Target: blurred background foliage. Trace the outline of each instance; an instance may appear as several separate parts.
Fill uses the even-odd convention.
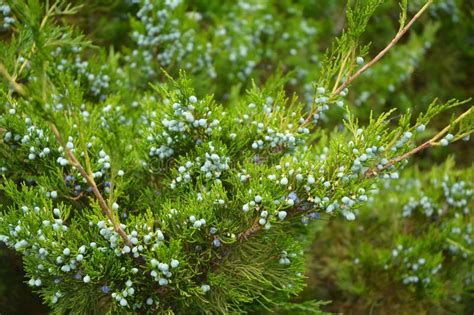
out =
[[[448,159],[446,163],[425,172],[415,168],[407,169],[399,181],[386,183],[377,189],[375,195],[360,212],[357,221],[349,223],[336,220],[323,222],[315,235],[315,241],[312,246],[308,287],[302,295],[302,299],[314,297],[333,301],[328,310],[348,314],[364,314],[369,312],[375,314],[472,314],[474,297],[473,219],[469,212],[474,205],[473,167],[455,171],[453,159]]]
[[[359,214],[357,221],[350,223],[335,219],[329,222],[320,221],[314,228],[315,243],[308,251],[308,261],[311,269],[308,275],[308,287],[298,300],[332,300],[325,308],[330,311],[357,314],[373,313],[420,314],[473,314],[473,299],[472,240],[472,236],[456,240],[450,233],[458,226],[467,236],[472,217],[449,204],[441,182],[472,184],[474,150],[469,142],[461,142],[446,148],[426,151],[414,158],[417,166],[406,169],[406,178],[415,178],[414,183],[403,178],[393,187],[375,187],[379,192]],[[161,67],[174,76],[182,67],[191,70],[197,91],[202,95],[213,93],[220,102],[231,107],[235,95],[243,93],[253,80],[259,85],[278,70],[291,75],[286,91],[307,100],[312,97],[321,60],[335,38],[344,29],[346,0],[276,0],[260,1],[261,9],[250,12],[246,11],[244,1],[188,0],[171,13],[180,25],[169,24],[192,37],[195,48],[180,59],[162,63],[146,59],[167,49],[166,45],[140,45],[136,35],[146,30],[138,15],[142,2],[122,0],[75,0],[71,3],[83,5],[79,13],[62,21],[77,26],[94,45],[110,47],[110,55],[97,57],[95,63],[89,63],[99,72],[114,78],[117,74],[113,64],[125,61],[130,64],[128,78],[131,87],[146,86],[162,77]],[[465,99],[474,96],[474,2],[466,0],[444,0],[435,2],[409,33],[382,61],[365,73],[351,88],[346,104],[352,108],[362,123],[368,120],[372,110],[376,115],[395,107],[400,114],[409,111],[421,113],[436,97],[444,101],[452,98]],[[19,258],[2,248],[0,252],[0,309],[2,314],[39,314],[47,311],[22,283],[23,275]],[[387,1],[373,17],[363,39],[371,45],[366,60],[384,48],[398,30],[399,9],[397,1]],[[417,283],[408,285],[403,283],[407,266],[393,261],[393,250],[403,243],[404,248],[412,247],[425,266],[436,261],[444,266],[432,277],[430,291]],[[437,209],[445,209],[442,216],[403,216],[405,206],[415,199],[428,195]],[[323,119],[323,123],[338,129],[344,111],[336,107],[330,110]],[[446,124],[450,117],[442,117],[425,132],[430,133]],[[411,15],[424,4],[423,0],[409,1]],[[472,188],[462,197],[472,209]],[[9,31],[0,29],[0,39],[9,41]],[[458,152],[449,162],[434,168],[454,152]],[[445,246],[447,239],[453,242],[458,251]],[[117,52],[126,57],[118,61]],[[232,51],[240,51],[241,55],[233,56]],[[413,209],[424,208],[422,202]]]

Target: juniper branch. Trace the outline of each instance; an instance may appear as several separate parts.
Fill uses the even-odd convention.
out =
[[[25,88],[20,84],[16,82],[15,78],[10,75],[8,71],[4,65],[0,63],[0,75],[2,75],[5,79],[13,88],[17,93],[23,96],[26,94]]]
[[[353,82],[357,78],[381,59],[382,59],[387,52],[395,46],[398,42],[407,32],[411,28],[415,22],[428,8],[432,4],[433,0],[428,0],[426,4],[419,10],[407,24],[407,25],[399,30],[395,36],[387,46],[382,50],[371,60],[362,67],[355,73],[351,76],[332,93],[332,96],[336,96]]]
[[[49,7],[49,2],[47,2],[46,7],[46,12],[41,21],[39,27],[39,31],[43,30],[47,23],[52,17],[56,16],[67,15],[71,15],[75,14],[82,5],[72,6],[71,4],[67,4],[65,8],[61,10],[60,5],[61,5],[60,1],[57,1]],[[17,78],[19,77],[26,67],[32,56],[36,51],[37,47],[36,42],[33,42],[30,50],[26,56],[25,60],[22,62],[18,71],[17,72],[15,66],[15,71],[12,77],[12,81],[16,82]]]
[[[426,4],[422,7],[404,27],[400,27],[400,29],[395,36],[387,46],[382,50],[371,60],[362,67],[337,88],[336,87],[338,83],[341,79],[343,69],[346,65],[347,59],[349,54],[344,58],[338,76],[336,80],[336,84],[333,90],[330,95],[329,99],[334,99],[338,95],[346,88],[356,79],[367,70],[374,65],[381,59],[383,58],[385,54],[395,46],[399,41],[408,31],[418,19],[428,8],[432,4],[433,0],[428,0]],[[313,115],[317,113],[318,107],[316,106],[308,115],[300,127],[304,127],[308,125]]]
[[[242,242],[246,240],[251,236],[256,233],[261,229],[261,226],[258,221],[259,221],[259,217],[257,216],[255,221],[252,226],[245,231],[240,234],[239,235],[239,241]]]
[[[433,146],[438,145],[438,141],[455,125],[461,121],[474,111],[474,107],[472,107],[460,115],[451,123],[431,138],[408,152],[400,156],[393,159],[386,164],[383,168],[379,170],[375,168],[370,170],[366,173],[366,177],[370,178],[376,175],[381,171],[386,170],[398,163],[428,148]],[[262,226],[258,223],[258,216],[256,221],[246,230],[239,235],[239,241],[243,242],[260,231],[262,230]],[[293,214],[296,210],[298,206],[296,205],[290,209],[289,214]]]
[[[371,177],[377,175],[379,171],[382,171],[387,169],[402,161],[407,159],[416,154],[428,148],[433,146],[438,145],[438,142],[450,129],[454,125],[458,123],[466,117],[473,111],[474,107],[472,107],[457,117],[454,121],[439,132],[434,136],[428,140],[406,153],[389,161],[382,169],[378,170],[374,168],[374,169],[369,170],[366,174],[367,177]]]
[[[98,201],[103,214],[108,218],[113,225],[115,232],[118,233],[123,240],[126,245],[132,247],[133,245],[128,236],[125,232],[120,225],[120,222],[116,218],[111,210],[105,201],[96,184],[93,178],[84,168],[71,150],[65,145],[61,135],[56,126],[52,123],[50,123],[50,127],[55,136],[58,143],[62,146],[66,153],[68,159],[72,166],[78,169],[81,174],[86,180],[93,192]]]

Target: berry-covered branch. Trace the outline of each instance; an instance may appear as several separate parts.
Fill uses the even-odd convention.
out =
[[[98,202],[103,214],[109,219],[112,224],[114,229],[120,236],[123,240],[126,245],[131,247],[132,245],[130,239],[120,225],[120,223],[107,204],[104,198],[98,188],[92,175],[87,173],[87,172],[73,153],[70,148],[68,148],[64,142],[60,133],[55,125],[51,122],[50,127],[58,143],[62,146],[65,151],[67,155],[68,159],[72,166],[76,168],[87,182],[91,188]]]
[[[465,113],[426,144],[413,148],[419,139],[425,139],[425,125],[433,126],[433,118],[464,102],[455,101],[419,108],[416,120],[400,106],[401,115],[393,118],[390,107],[381,114],[368,114],[364,102],[370,96],[387,95],[387,85],[375,89],[369,82],[366,91],[358,91],[361,106],[348,106],[342,118],[346,88],[335,94],[337,87],[361,66],[369,48],[358,45],[377,9],[392,9],[381,0],[355,1],[347,10],[347,26],[328,55],[318,45],[327,41],[317,20],[307,17],[307,5],[230,1],[208,8],[207,2],[195,6],[186,1],[137,0],[117,7],[109,20],[125,25],[118,41],[96,38],[101,32],[90,34],[94,20],[83,29],[87,36],[80,35],[83,18],[52,18],[71,9],[58,2],[51,6],[38,0],[13,1],[11,6],[0,4],[1,33],[10,40],[0,45],[4,85],[0,86],[0,241],[23,257],[28,283],[56,313],[150,313],[231,314],[286,309],[305,284],[305,251],[311,241],[311,232],[330,218],[361,219],[361,209],[373,198],[379,186],[396,182],[407,158],[429,146],[444,145],[471,133],[473,122]],[[388,47],[362,69],[372,66],[385,54],[388,61],[384,81],[404,83],[435,33],[428,27],[401,46],[403,55],[386,54],[413,24],[425,7],[405,26],[407,2],[403,0],[399,31]],[[326,128],[307,129],[308,122],[324,119]],[[297,304],[297,312],[319,303]],[[84,37],[90,38],[97,46],[92,49]],[[406,102],[419,104],[410,94]]]

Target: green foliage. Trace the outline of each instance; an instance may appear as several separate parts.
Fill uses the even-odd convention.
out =
[[[354,101],[346,89],[334,96],[337,87],[358,69],[369,54],[368,36],[376,10],[389,7],[382,0],[357,1],[347,6],[346,25],[333,46],[328,43],[330,36],[317,30],[331,28],[328,22],[309,17],[314,4],[305,1],[221,2],[184,1],[78,2],[77,6],[63,2],[28,1],[12,1],[1,7],[4,23],[0,45],[0,194],[0,241],[22,256],[28,284],[55,313],[259,313],[263,312],[321,314],[321,296],[306,302],[293,299],[302,292],[306,282],[306,250],[311,243],[311,233],[322,219],[366,220],[372,214],[365,204],[384,182],[396,184],[407,158],[425,148],[467,139],[474,129],[473,112],[467,100],[426,101],[420,110],[402,111],[396,116],[389,100],[397,88],[401,88],[427,51],[425,41],[433,41],[440,24],[426,24],[419,35],[414,35],[379,68],[371,68],[354,88],[358,97],[366,98],[359,88],[374,93],[386,107],[374,112],[347,105],[342,120],[338,117],[345,103],[360,105],[366,101]],[[335,282],[344,297],[368,292],[378,298],[382,289],[373,288],[369,270],[389,271],[396,276],[390,286],[406,280],[410,267],[390,258],[390,248],[371,248],[369,232],[366,241],[357,248],[361,269],[341,269]],[[419,280],[444,261],[444,247],[450,230],[471,219],[466,212],[462,218],[453,215],[433,229],[423,220],[419,228],[427,240],[420,241],[409,234],[396,239],[405,248],[415,248],[406,254],[410,261],[423,254]],[[453,287],[443,287],[442,278],[434,277],[426,287],[407,284],[406,296],[416,293],[423,308],[442,303],[448,294],[460,294],[462,279],[453,278]],[[92,22],[95,29],[111,18],[110,28],[92,32],[83,20],[85,15],[110,5],[112,9]],[[449,236],[449,246],[465,254],[472,252],[466,239]],[[400,25],[405,25],[411,9],[403,0]],[[441,128],[426,125],[442,116],[449,116]],[[356,232],[347,221],[334,231]],[[115,29],[124,36],[123,43],[110,35]],[[397,219],[383,212],[383,222]],[[405,56],[412,58],[407,64],[399,61]],[[416,172],[407,177],[420,178]],[[465,110],[460,116],[452,112]]]
[[[452,159],[444,165],[434,168],[428,173],[412,170],[406,171],[399,182],[387,182],[381,185],[378,192],[368,204],[360,210],[358,222],[354,224],[333,221],[328,224],[317,237],[318,241],[315,245],[328,259],[319,257],[316,267],[319,274],[323,274],[322,282],[330,280],[334,285],[330,290],[332,295],[338,295],[340,304],[356,298],[352,307],[359,308],[368,307],[378,312],[396,311],[401,313],[429,311],[435,313],[464,313],[469,311],[474,287],[472,279],[473,252],[472,227],[474,222],[471,211],[474,204],[472,183],[473,167],[461,172],[453,170]],[[336,238],[326,230],[338,230],[339,237]]]

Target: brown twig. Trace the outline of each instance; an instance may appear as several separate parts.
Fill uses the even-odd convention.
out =
[[[367,177],[371,177],[376,175],[381,171],[385,170],[402,161],[423,150],[433,145],[432,139],[431,139],[416,147],[410,151],[400,156],[395,158],[390,161],[380,169],[378,169],[374,168],[369,170],[366,174]]]
[[[380,60],[389,50],[395,46],[398,42],[407,32],[413,25],[418,18],[426,11],[428,7],[432,4],[433,0],[428,0],[427,2],[413,17],[404,27],[399,30],[395,36],[387,46],[382,50],[371,60],[362,67],[355,73],[351,76],[343,83],[332,91],[329,98],[332,99],[338,95],[346,88],[357,78],[368,69]],[[304,127],[310,122],[313,115],[317,113],[317,105],[309,114],[307,118],[303,122],[299,127]],[[343,59],[343,64],[337,78],[336,85],[339,80],[342,73],[342,68],[346,64],[347,59]]]
[[[120,225],[120,222],[116,218],[111,210],[105,201],[96,184],[92,176],[88,174],[81,164],[77,159],[72,151],[65,145],[61,135],[56,127],[53,123],[50,123],[50,127],[56,138],[65,151],[68,159],[72,166],[76,168],[86,180],[90,187],[91,187],[94,194],[97,199],[102,212],[110,221],[113,225],[115,232],[119,234],[127,246],[134,247],[128,236],[125,232]]]
[[[452,126],[458,123],[473,111],[474,107],[472,107],[460,115],[450,124],[430,139],[406,153],[400,156],[395,158],[390,161],[380,169],[370,169],[366,174],[367,177],[371,177],[377,175],[381,171],[385,170],[423,150],[435,145],[437,145],[437,143],[449,130]]]
[[[84,195],[82,191],[80,194],[74,197],[66,196],[65,197],[70,200],[76,201],[83,197],[83,196]]]
[[[413,17],[406,25],[406,26],[401,29],[387,46],[381,51],[371,60],[350,77],[333,92],[333,95],[337,95],[350,85],[354,80],[380,60],[391,48],[393,48],[412,26],[415,22],[427,9],[431,4],[434,0],[429,0]]]
[[[241,242],[246,240],[251,236],[256,233],[261,229],[261,225],[259,223],[259,217],[257,216],[252,226],[245,231],[240,234],[239,235],[239,241],[241,241]]]
[[[20,84],[15,81],[15,80],[9,73],[4,65],[0,63],[0,75],[1,75],[10,83],[14,90],[15,91],[19,94],[23,96],[27,94],[26,93],[24,86]]]

